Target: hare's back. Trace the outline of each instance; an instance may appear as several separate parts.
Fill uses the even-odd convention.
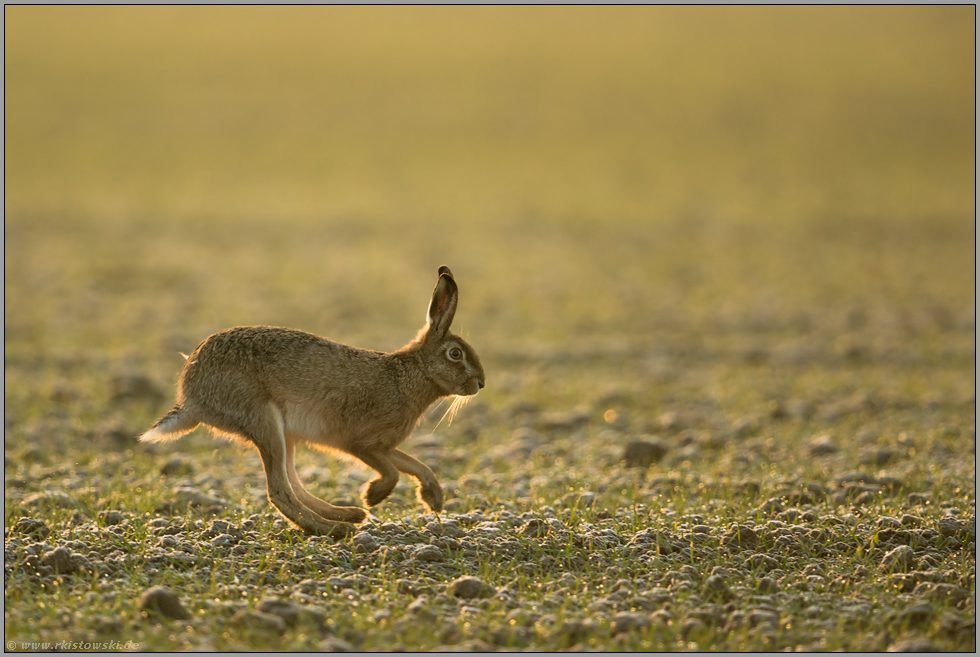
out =
[[[200,375],[219,371],[225,374],[236,372],[247,375],[282,381],[313,378],[321,379],[327,372],[347,369],[367,355],[363,351],[298,330],[278,327],[248,326],[228,329],[211,335],[198,346],[185,365],[185,378],[196,371]]]

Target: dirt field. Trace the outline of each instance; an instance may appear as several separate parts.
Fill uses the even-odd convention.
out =
[[[540,650],[975,650],[976,485],[975,7],[877,8],[131,8],[5,7],[5,612],[7,649],[106,644],[105,649]],[[390,351],[415,337],[441,264],[452,267],[461,292],[454,328],[478,350],[488,384],[448,427],[434,408],[404,448],[432,467],[448,495],[441,518],[423,512],[406,477],[359,533],[343,541],[302,536],[268,504],[258,455],[196,432],[173,445],[140,446],[135,439],[170,407],[182,356],[217,329],[254,324],[290,326],[361,347]],[[300,475],[321,498],[355,502],[370,470],[305,450],[298,457]],[[153,586],[169,587],[185,612],[142,610],[140,598]]]

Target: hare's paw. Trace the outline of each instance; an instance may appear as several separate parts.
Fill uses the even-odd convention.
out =
[[[357,524],[363,522],[367,516],[367,512],[364,508],[350,506],[352,507],[334,507],[338,512],[338,519],[345,522]]]
[[[298,525],[307,535],[322,536],[328,536],[337,540],[342,539],[357,531],[355,525],[344,522],[336,522],[319,519],[314,520],[304,519],[303,523]]]
[[[444,496],[441,487],[438,482],[434,482],[431,486],[420,486],[417,491],[418,499],[433,512],[437,513],[441,512],[443,508]]]
[[[381,478],[368,482],[362,493],[362,498],[367,506],[372,507],[377,505],[389,496],[394,488],[397,481],[396,479],[393,483]]]

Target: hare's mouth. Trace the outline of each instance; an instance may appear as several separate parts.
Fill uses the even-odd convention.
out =
[[[476,377],[475,377],[468,380],[465,385],[465,395],[469,396],[477,394],[485,385],[484,380]]]

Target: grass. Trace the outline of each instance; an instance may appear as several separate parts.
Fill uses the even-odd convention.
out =
[[[941,650],[975,650],[975,377],[974,8],[143,8],[5,7],[5,12],[5,634],[14,642],[138,642],[140,649],[362,649],[867,650],[916,645]],[[213,331],[240,324],[287,325],[367,348],[397,349],[420,328],[438,264],[450,264],[461,287],[456,327],[482,355],[488,387],[447,426],[434,409],[405,447],[435,470],[447,492],[448,510],[438,519],[424,514],[404,481],[360,535],[340,542],[303,536],[284,525],[266,501],[257,455],[195,433],[173,446],[149,448],[134,441],[167,407],[184,354]],[[368,471],[305,451],[298,455],[301,477],[325,499],[353,499]],[[145,589],[162,583],[177,592],[191,617],[182,622],[143,616],[136,603]],[[283,632],[246,615],[278,596],[314,611]],[[655,436],[667,453],[647,468],[624,463],[626,444]],[[459,576],[477,576],[497,591],[488,599],[458,600],[445,587]],[[69,574],[49,571],[40,560],[56,546],[86,558]],[[904,544],[913,549],[910,563],[883,569],[884,556]],[[210,495],[220,503],[187,507],[182,487]],[[436,562],[414,557],[422,544],[439,548]],[[231,545],[214,544],[214,527],[230,528]],[[756,544],[731,543],[747,527]]]

